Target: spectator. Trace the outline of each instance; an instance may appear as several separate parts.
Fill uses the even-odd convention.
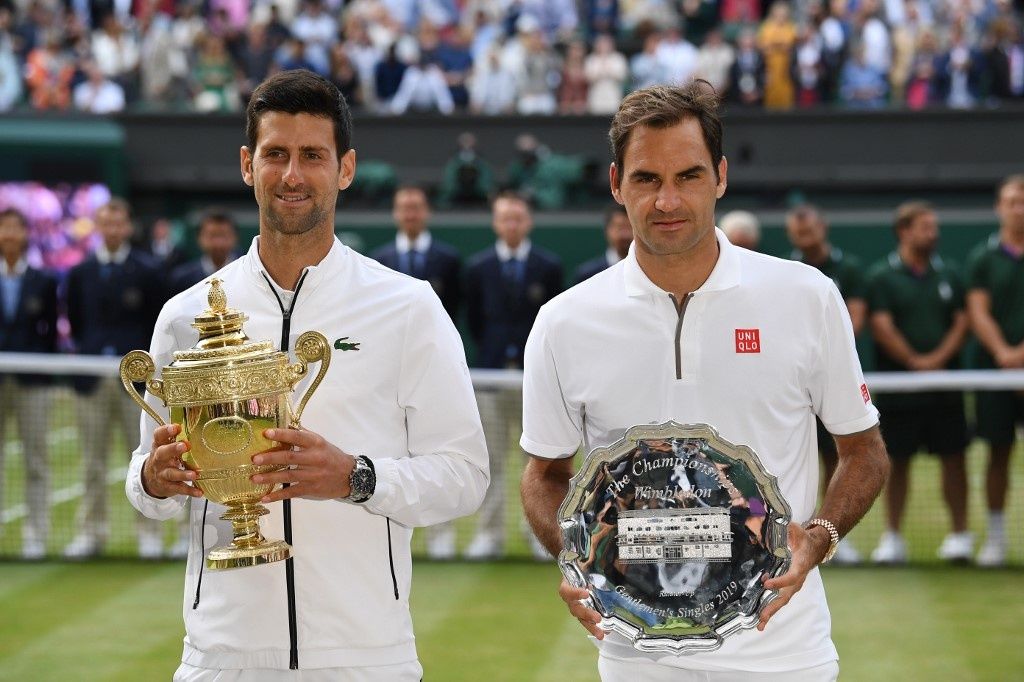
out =
[[[920,35],[918,50],[914,57],[910,77],[906,86],[906,105],[913,110],[918,110],[939,102],[936,92],[935,82],[936,80],[935,67],[938,57],[936,50],[936,40],[934,34],[930,31],[925,31]]]
[[[28,55],[25,71],[25,80],[30,92],[30,99],[34,109],[67,109],[71,102],[71,93],[70,86],[75,70],[70,58],[61,47],[61,35],[55,30],[46,34],[44,44],[33,49]]]
[[[681,16],[685,29],[687,38],[692,44],[699,45],[704,43],[709,32],[717,28],[720,20],[719,15],[719,0],[683,0],[680,4]]]
[[[523,52],[517,71],[518,113],[527,115],[540,114],[551,114],[556,111],[557,105],[554,93],[559,85],[559,65],[557,56],[546,43],[537,23],[530,15],[519,18],[518,25]]]
[[[268,41],[271,48],[275,50],[281,48],[292,36],[291,31],[282,15],[279,5],[276,2],[269,7],[269,15],[266,22],[266,29]],[[289,21],[293,14],[288,13]]]
[[[1024,174],[1006,177],[998,188],[996,210],[999,221],[999,232],[973,250],[968,258],[967,279],[967,306],[971,327],[980,344],[974,366],[984,369],[1024,369],[1024,306],[1020,305],[1024,289]],[[1006,562],[1007,542],[1005,523],[1005,512],[1009,482],[1009,461],[1018,426],[1024,425],[1024,398],[1019,393],[982,391],[977,393],[977,433],[989,446],[989,461],[986,474],[987,532],[986,539],[977,557],[980,566],[1001,566]]]
[[[102,29],[93,33],[92,42],[93,56],[101,72],[108,78],[122,87],[128,100],[132,101],[139,94],[138,86],[140,55],[138,42],[132,32],[127,30],[115,14],[107,14],[102,21]]]
[[[472,113],[493,115],[500,114],[508,114],[514,111],[517,98],[517,81],[515,76],[504,64],[501,58],[501,48],[496,45],[489,49],[483,59],[475,63],[470,86],[470,109]]]
[[[906,101],[906,89],[913,72],[917,47],[922,34],[927,29],[920,17],[919,4],[914,0],[908,0],[905,4],[905,19],[901,24],[894,26],[891,33],[892,53],[892,61],[889,73],[892,103]]]
[[[736,60],[733,65],[729,81],[731,86],[730,95],[732,100],[745,106],[753,106],[760,105],[763,100],[764,92],[765,65],[764,60],[756,45],[756,34],[750,29],[745,29],[739,34]]]
[[[989,90],[992,97],[999,100],[1014,101],[1024,101],[1024,40],[1019,25],[1010,18],[1001,17],[993,21],[991,29],[992,45],[985,60],[988,71]]]
[[[254,22],[248,27],[243,45],[241,47],[238,68],[242,77],[239,87],[239,94],[243,102],[247,102],[254,88],[266,78],[274,64],[274,50],[269,41],[266,24]]]
[[[620,33],[632,32],[639,34],[648,29],[661,30],[678,23],[679,16],[674,7],[674,3],[668,0],[623,0],[620,15]]]
[[[338,39],[338,26],[336,20],[324,11],[322,0],[305,0],[303,12],[292,21],[291,32],[293,36],[303,41],[305,48],[305,59],[314,66],[314,71],[325,76],[329,71],[329,49]]]
[[[147,10],[139,19],[139,27],[141,38],[139,68],[142,100],[147,104],[170,106],[180,102],[184,97],[189,70],[188,54],[177,45],[173,36],[173,23],[169,16],[156,10],[155,0],[151,0],[146,6]]]
[[[815,106],[823,101],[823,84],[826,71],[821,47],[822,41],[820,36],[811,25],[804,24],[799,30],[793,58],[794,81],[796,88],[796,104],[802,108]]]
[[[578,284],[614,265],[626,257],[633,240],[633,230],[624,206],[614,203],[606,209],[604,216],[604,231],[607,247],[604,254],[587,261],[580,265],[575,272],[574,283]]]
[[[234,65],[227,52],[223,38],[209,33],[201,41],[201,48],[192,74],[195,108],[200,111],[233,111],[239,108],[239,98],[236,84],[239,80]]]
[[[435,63],[427,61],[422,57],[405,69],[398,90],[390,103],[390,112],[396,114],[403,114],[410,109],[418,113],[439,112],[446,115],[454,111],[454,102],[440,67]]]
[[[735,49],[725,41],[721,30],[716,28],[709,31],[704,42],[698,50],[695,77],[704,79],[710,83],[717,93],[725,94],[731,86],[729,78],[735,59]]]
[[[568,45],[562,67],[558,89],[558,109],[561,114],[579,115],[587,112],[588,79],[585,70],[586,48],[582,41],[575,40]]]
[[[816,268],[833,281],[844,300],[855,337],[865,326],[867,308],[862,270],[859,261],[831,244],[828,237],[829,225],[819,209],[810,205],[800,205],[786,215],[787,236],[794,249],[790,258]],[[834,475],[837,465],[837,451],[834,439],[821,421],[817,419],[817,435],[818,449],[823,462],[822,489],[826,490]],[[844,539],[838,545],[834,560],[842,565],[860,563],[860,554],[848,540]]]
[[[958,25],[954,24],[950,33],[948,50],[940,56],[936,64],[937,85],[938,95],[948,107],[955,109],[971,108],[978,100],[981,77],[981,55],[968,44],[963,31]]]
[[[686,83],[692,79],[697,63],[697,50],[695,46],[684,38],[679,27],[674,25],[666,30],[656,52],[667,84],[680,85]]]
[[[547,44],[568,43],[573,37],[579,24],[575,0],[514,0],[510,4],[508,11],[509,20],[515,21],[523,17],[528,17],[535,22],[542,34],[544,40]]]
[[[829,0],[829,13],[822,21],[819,28],[822,42],[822,61],[824,68],[822,80],[822,97],[824,102],[832,104],[838,100],[838,92],[841,69],[847,55],[848,39],[851,29],[846,19],[846,12],[847,0]]]
[[[723,0],[721,10],[721,18],[724,24],[727,35],[734,35],[746,27],[759,24],[762,18],[762,2],[758,0]]]
[[[86,62],[83,66],[87,79],[76,86],[73,92],[74,107],[79,110],[95,114],[102,114],[115,113],[123,110],[125,106],[125,94],[120,85],[105,77],[95,62],[90,60]]]
[[[372,109],[376,103],[374,74],[377,63],[381,61],[385,51],[378,47],[371,41],[366,26],[365,20],[355,14],[349,13],[346,18],[344,31],[345,39],[344,45],[350,59],[358,74],[360,83],[360,99],[365,107]]]
[[[477,152],[477,137],[471,133],[465,132],[459,135],[457,142],[458,150],[456,156],[446,163],[441,184],[439,200],[442,206],[457,205],[461,206],[485,204],[493,189],[493,174],[489,165]]]
[[[718,226],[723,232],[732,244],[753,251],[759,250],[761,238],[761,231],[760,222],[754,214],[748,211],[734,210],[723,215],[719,222]]]
[[[533,245],[529,238],[533,225],[530,209],[525,200],[515,194],[498,195],[492,206],[493,227],[497,238],[495,245],[474,255],[467,264],[465,293],[468,327],[477,347],[477,366],[485,368],[506,368],[521,369],[526,339],[541,306],[562,290],[562,265],[556,256]],[[476,532],[466,551],[466,557],[474,559],[494,558],[503,554],[505,537],[505,474],[513,425],[519,423],[521,410],[521,394],[518,390],[497,389],[476,392],[491,461],[491,483],[479,512]]]
[[[624,86],[628,77],[628,69],[625,57],[616,50],[613,38],[608,35],[600,35],[595,40],[593,53],[585,59],[585,75],[590,87],[587,97],[587,109],[589,113],[597,115],[611,115],[616,112],[623,96]]]
[[[25,217],[15,209],[0,210],[0,352],[37,353],[55,353],[57,349],[57,282],[52,276],[28,265],[25,256],[28,246],[28,225]],[[4,433],[8,415],[16,422],[24,465],[26,518],[21,527],[23,559],[40,560],[46,554],[46,543],[50,528],[50,473],[48,461],[47,424],[52,400],[49,375],[0,374],[0,444],[9,444]],[[5,447],[0,447],[0,508],[6,508],[3,504]]]
[[[279,52],[277,68],[282,71],[293,70],[301,70],[316,71],[315,66],[306,57],[307,52],[304,42],[297,38],[290,38]]]
[[[884,106],[887,89],[887,84],[884,75],[873,67],[867,64],[864,58],[864,45],[859,45],[854,48],[852,58],[847,62],[842,71],[840,83],[840,93],[841,99],[847,107],[864,109],[873,108],[880,108]]]
[[[441,41],[437,49],[436,56],[437,61],[444,75],[445,81],[448,86],[453,102],[458,109],[465,110],[469,104],[468,79],[473,67],[473,62],[469,49],[471,35],[461,30],[456,30],[451,32],[446,40]]]
[[[200,220],[196,240],[201,254],[199,258],[183,263],[172,269],[165,266],[165,270],[171,270],[169,294],[171,296],[207,279],[226,265],[237,258],[238,232],[234,219],[224,209],[207,209]]]
[[[14,50],[11,35],[5,31],[0,30],[0,111],[7,111],[11,109],[20,101],[22,93],[22,76]],[[0,8],[0,15],[9,20],[10,12],[5,8]],[[0,19],[1,26],[5,19]]]
[[[525,188],[531,185],[544,159],[551,155],[547,146],[541,144],[533,134],[525,133],[518,136],[515,141],[515,156],[506,169],[506,175],[509,187],[521,194]]]
[[[171,34],[174,44],[181,53],[187,55],[189,60],[188,69],[191,70],[195,50],[201,37],[207,30],[206,24],[202,17],[197,13],[197,5],[193,2],[183,2],[177,6],[177,15],[171,26]]]
[[[662,38],[658,32],[653,31],[645,37],[643,44],[643,50],[631,57],[630,64],[631,81],[633,90],[643,89],[652,86],[666,83],[667,79],[663,64],[658,56],[658,47]]]
[[[584,3],[586,16],[585,21],[586,37],[591,38],[603,34],[612,35],[617,34],[619,23],[619,0],[589,0]]]
[[[772,5],[768,17],[758,30],[758,45],[764,57],[765,67],[764,105],[766,109],[788,109],[793,107],[795,99],[795,90],[791,70],[791,64],[796,36],[796,29],[790,18],[789,4],[782,0],[777,0]]]
[[[940,229],[933,209],[925,202],[908,202],[897,208],[894,225],[898,248],[870,270],[867,283],[871,329],[878,349],[877,370],[920,372],[960,368],[959,355],[969,329],[964,308],[963,284],[957,270],[936,254]],[[892,466],[886,489],[886,529],[871,556],[873,562],[885,564],[904,563],[908,556],[901,529],[908,491],[910,458],[920,449],[940,456],[943,496],[951,517],[952,528],[937,552],[940,558],[949,561],[970,561],[974,544],[967,526],[967,481],[964,452],[967,441],[962,392],[884,394],[877,398]]]
[[[159,267],[163,271],[170,273],[186,262],[187,257],[180,244],[171,220],[161,217],[152,222],[149,232],[148,237],[143,243],[141,248]]]
[[[854,30],[856,37],[855,43],[860,44],[863,64],[885,79],[889,71],[891,63],[891,48],[889,31],[885,24],[878,16],[878,6],[879,0],[861,0],[855,21]]]
[[[386,56],[376,66],[374,72],[375,91],[377,104],[383,110],[388,110],[394,97],[398,90],[407,67],[405,63],[399,60],[397,53],[397,43],[393,43],[387,50]]]
[[[358,109],[362,106],[360,82],[358,72],[351,61],[344,45],[336,42],[331,48],[330,59],[330,70],[329,79],[340,91],[351,109]]]
[[[134,349],[148,347],[156,316],[164,302],[162,277],[154,262],[129,246],[132,227],[129,205],[122,200],[114,198],[95,212],[95,224],[103,241],[97,251],[69,272],[67,287],[67,314],[76,351],[84,355],[120,356]],[[124,443],[139,442],[139,409],[115,377],[77,377],[74,382],[82,453],[84,490],[76,521],[76,535],[64,551],[64,557],[78,559],[101,553],[108,536],[107,505],[107,482],[111,429],[119,426]],[[162,535],[160,523],[138,516],[139,556],[150,559],[162,556]]]

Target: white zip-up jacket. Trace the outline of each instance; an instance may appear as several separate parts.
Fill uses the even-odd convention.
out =
[[[197,498],[191,503],[191,545],[186,572],[184,663],[207,668],[322,668],[395,664],[417,659],[408,603],[411,583],[410,541],[413,527],[434,524],[472,513],[481,504],[489,479],[486,447],[463,348],[457,332],[428,284],[394,272],[336,242],[321,264],[307,268],[296,289],[290,316],[259,259],[256,238],[247,254],[219,271],[230,306],[250,316],[244,330],[250,339],[280,341],[286,328],[289,350],[307,329],[323,332],[333,348],[330,369],[301,416],[302,425],[350,454],[372,458],[377,478],[375,495],[361,506],[338,500],[291,500],[292,578],[286,576],[286,561],[234,570],[201,570],[205,551],[231,540],[231,523],[219,520],[223,506]],[[150,351],[158,369],[173,362],[173,351],[193,347],[199,335],[189,324],[207,305],[208,285],[201,282],[171,299],[159,314]],[[149,518],[169,519],[181,510],[187,498],[154,499],[141,488],[141,469],[150,449],[155,423],[143,413],[141,445],[133,454],[125,488],[132,505]],[[284,502],[276,502],[260,521],[264,536],[285,539]],[[318,367],[314,364],[293,395],[293,406],[307,388]],[[168,411],[158,399],[148,394],[146,400],[167,420]],[[359,348],[333,349],[336,339]]]

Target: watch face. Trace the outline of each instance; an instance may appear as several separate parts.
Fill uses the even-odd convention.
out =
[[[361,460],[357,460],[357,464],[350,477],[350,484],[351,488],[350,497],[355,500],[360,501],[367,499],[373,494],[375,487],[375,475],[372,469]]]

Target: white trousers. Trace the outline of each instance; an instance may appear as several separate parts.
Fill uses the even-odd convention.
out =
[[[8,417],[12,417],[17,429],[25,471],[25,502],[27,517],[22,527],[23,537],[45,544],[49,531],[49,510],[50,470],[48,462],[47,436],[49,432],[49,418],[52,392],[49,386],[23,386],[10,376],[0,376],[0,512],[5,509],[3,495],[5,488],[4,480],[6,440],[6,425]]]
[[[804,682],[835,682],[838,677],[839,668],[837,660],[807,669],[780,672],[713,671],[693,670],[671,667],[640,659],[625,660],[609,658],[601,655],[598,661],[598,669],[602,682]]]

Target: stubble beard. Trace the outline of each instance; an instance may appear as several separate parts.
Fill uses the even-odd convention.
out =
[[[305,234],[313,230],[327,219],[327,211],[319,204],[315,204],[308,212],[302,215],[295,216],[290,219],[286,218],[269,206],[262,213],[263,221],[270,230],[283,235],[296,235]]]

